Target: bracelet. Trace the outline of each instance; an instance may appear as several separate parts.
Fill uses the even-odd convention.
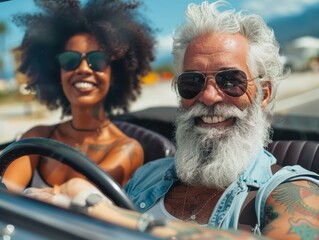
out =
[[[137,230],[141,232],[149,232],[155,227],[161,226],[165,226],[166,224],[166,220],[164,219],[155,219],[153,215],[144,213],[138,218],[137,223]]]
[[[102,201],[103,197],[100,194],[96,193],[90,193],[85,200],[85,204],[83,205],[76,202],[72,201],[69,207],[73,210],[84,213],[88,213],[89,209]]]
[[[87,208],[87,212],[88,212],[90,208],[98,204],[98,203],[102,202],[103,197],[100,195],[96,193],[92,193],[94,194],[91,194],[87,197],[86,202],[85,208],[86,206]]]
[[[90,187],[83,190],[77,194],[77,195],[73,197],[72,202],[73,203],[78,205],[82,205],[82,206],[86,205],[86,199],[92,194],[98,194],[102,195],[102,193],[97,189],[93,187]]]

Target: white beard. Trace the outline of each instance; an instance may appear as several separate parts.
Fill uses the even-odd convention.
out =
[[[238,178],[248,166],[253,157],[269,142],[269,138],[270,124],[261,109],[261,100],[257,101],[258,95],[254,104],[244,110],[240,110],[236,107],[221,103],[208,107],[200,103],[196,104],[190,109],[186,109],[180,108],[177,115],[176,124],[176,142],[177,146],[176,159],[176,170],[178,178],[183,182],[192,185],[201,185],[209,187],[217,187],[224,188],[228,186]],[[233,126],[228,128],[204,128],[195,126],[194,118],[206,115],[218,115],[228,117],[235,117],[236,120]]]

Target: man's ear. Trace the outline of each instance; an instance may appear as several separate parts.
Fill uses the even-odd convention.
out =
[[[270,80],[266,80],[261,83],[263,92],[262,109],[263,110],[265,109],[269,102],[271,98],[272,92],[272,87],[271,82]]]

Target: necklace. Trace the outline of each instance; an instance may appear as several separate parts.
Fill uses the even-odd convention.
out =
[[[70,125],[73,130],[83,132],[99,132],[104,128],[110,124],[110,120],[108,119],[107,121],[102,124],[102,125],[98,127],[93,129],[77,128],[74,126],[72,119],[70,122]]]
[[[183,203],[182,216],[182,220],[184,221],[188,221],[190,220],[195,221],[197,217],[197,215],[201,213],[210,201],[215,197],[222,192],[222,189],[217,189],[208,199],[197,212],[193,213],[189,218],[184,218],[184,214],[186,202],[186,197],[187,199],[189,189],[189,185],[187,185],[186,193],[185,194]]]

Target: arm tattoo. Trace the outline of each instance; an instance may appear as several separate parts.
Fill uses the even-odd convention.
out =
[[[315,196],[319,197],[319,187],[312,183],[308,182],[308,186],[302,186],[292,183],[286,183],[278,186],[273,193],[272,196],[275,202],[286,207],[284,210],[291,214],[298,213],[302,214],[302,215],[311,217],[319,220],[319,208],[314,208],[308,205],[305,200],[309,197]]]
[[[300,239],[319,239],[319,231],[318,227],[312,224],[306,220],[304,219],[299,219],[293,220],[295,219],[289,219],[289,224],[290,226],[289,233],[296,234],[302,238]]]
[[[267,225],[274,220],[278,218],[279,214],[279,213],[274,211],[274,207],[270,205],[267,205],[265,208],[265,225]]]

